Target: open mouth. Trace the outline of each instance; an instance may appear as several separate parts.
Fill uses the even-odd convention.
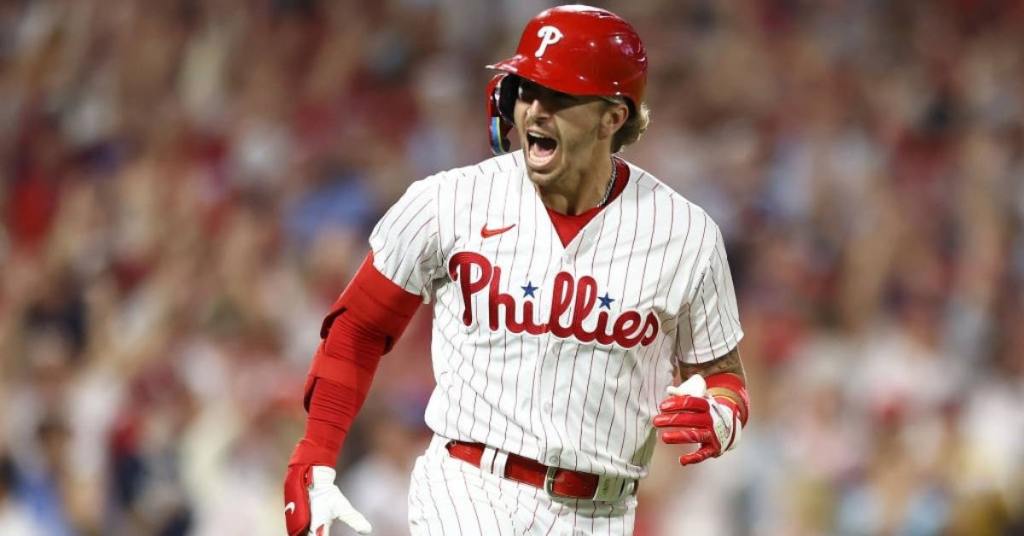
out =
[[[544,166],[552,161],[558,146],[558,141],[555,139],[536,132],[527,132],[527,140],[528,148],[527,153],[532,163],[538,167]]]

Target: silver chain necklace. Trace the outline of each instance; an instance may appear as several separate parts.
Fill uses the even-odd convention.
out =
[[[602,200],[598,206],[603,208],[608,202],[615,185],[617,177],[617,167],[613,157],[611,162],[612,166],[612,170],[611,177],[608,183]]]

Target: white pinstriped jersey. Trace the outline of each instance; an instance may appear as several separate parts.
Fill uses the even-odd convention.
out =
[[[639,478],[645,476],[656,438],[651,421],[672,379],[674,360],[699,363],[727,354],[742,338],[733,286],[720,230],[704,211],[631,163],[627,186],[564,247],[525,169],[521,151],[488,159],[475,166],[443,172],[414,183],[380,221],[369,238],[376,268],[391,281],[433,303],[432,357],[436,386],[426,410],[426,423],[438,434],[449,438],[482,443],[549,464],[587,472]]]

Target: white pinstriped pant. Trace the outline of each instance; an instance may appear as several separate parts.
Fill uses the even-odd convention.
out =
[[[523,536],[632,535],[637,502],[633,495],[614,503],[554,498],[541,489],[496,476],[461,460],[452,458],[444,447],[448,439],[435,435],[425,453],[417,459],[412,474],[409,495],[410,532],[414,536]]]

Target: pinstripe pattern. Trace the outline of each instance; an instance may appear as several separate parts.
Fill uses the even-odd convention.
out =
[[[471,535],[524,536],[602,534],[629,536],[633,533],[636,504],[636,497],[628,497],[616,503],[553,499],[541,490],[493,475],[449,456],[443,447],[446,440],[436,435],[426,453],[417,459],[411,478],[409,500],[410,532],[412,536],[443,535],[448,536]]]
[[[629,164],[629,184],[564,247],[524,170],[521,152],[438,174],[414,183],[378,224],[370,238],[377,270],[434,306],[432,352],[437,386],[427,407],[426,422],[439,436],[483,443],[554,465],[615,476],[644,477],[656,441],[650,422],[671,379],[674,361],[703,362],[731,351],[743,336],[721,231],[706,213],[641,169]],[[509,322],[548,324],[557,282],[568,279],[572,295],[557,322],[561,325],[577,324],[582,333],[608,332],[625,313],[654,316],[658,333],[644,345],[616,338],[610,344],[557,335],[551,329],[535,334],[511,329]],[[445,526],[426,523],[423,533],[447,534],[484,528],[502,530],[490,509],[464,509]],[[445,485],[446,493],[425,491],[418,511],[429,511],[427,496],[455,502],[469,491]],[[580,300],[593,302],[589,315],[573,320]],[[565,512],[554,517],[574,519],[580,508],[560,506]],[[510,227],[506,232],[484,238],[480,230]],[[443,507],[431,515],[441,520],[448,516]]]

